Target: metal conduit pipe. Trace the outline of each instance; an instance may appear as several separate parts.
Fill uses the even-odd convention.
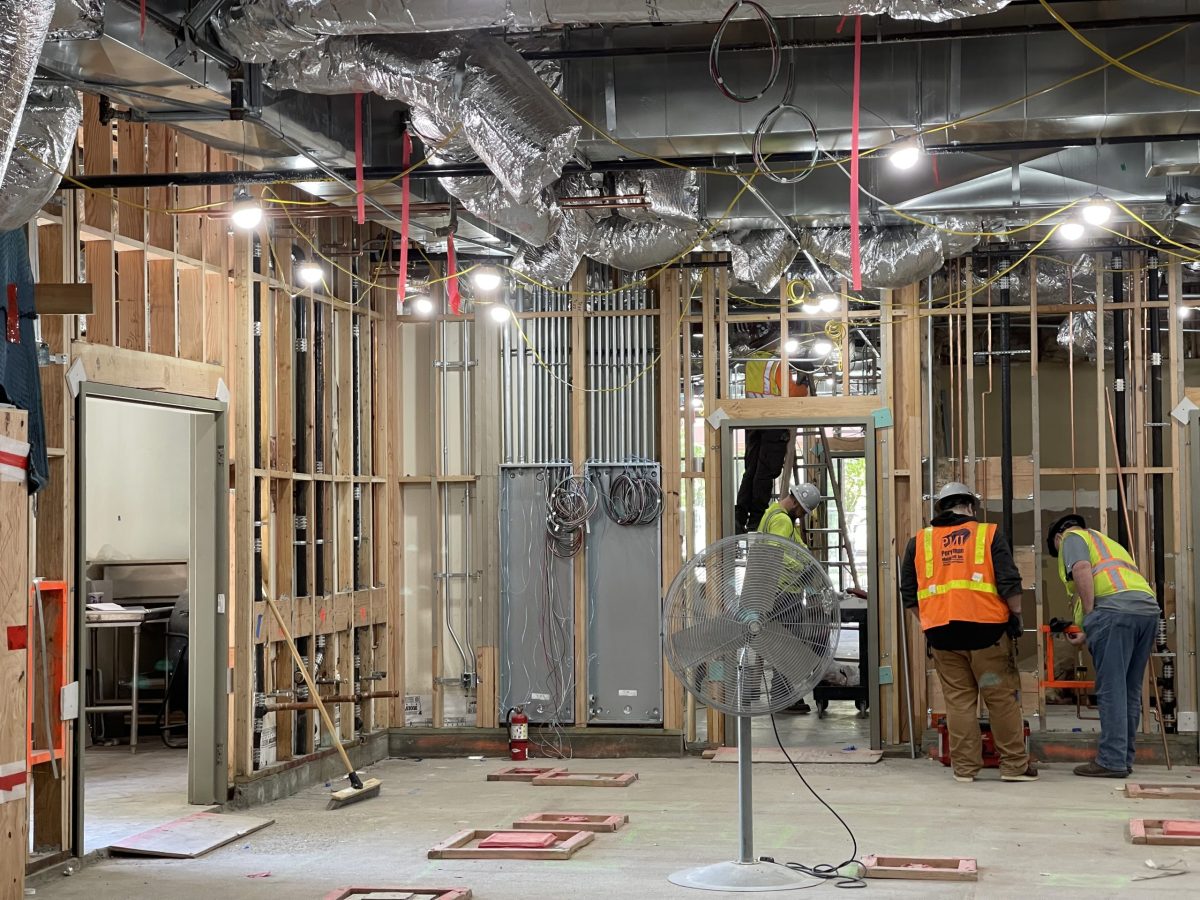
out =
[[[1011,550],[1013,543],[1013,479],[1011,369],[1011,313],[1000,313],[1000,335],[999,342],[1001,385],[1001,463],[1002,521],[1005,538]],[[1010,303],[1012,275],[1007,275],[1000,279],[1000,290],[1001,304],[1007,307]],[[1002,271],[1008,268],[1010,264],[1005,258],[998,263]]]
[[[371,692],[358,692],[348,695],[340,695],[322,696],[321,701],[326,705],[334,703],[360,703],[366,700],[399,698],[399,691],[373,691]],[[273,712],[307,710],[318,709],[318,704],[314,701],[286,701],[274,703],[265,707],[265,712]]]
[[[1123,546],[1129,547],[1130,538],[1126,522],[1128,514],[1126,499],[1131,487],[1125,473],[1128,462],[1127,430],[1126,357],[1126,311],[1122,309],[1113,310],[1114,390],[1114,423],[1117,464],[1121,472],[1122,489],[1118,491],[1117,541]],[[1111,260],[1112,278],[1111,287],[1113,304],[1124,303],[1124,291],[1123,258],[1119,252],[1114,252]]]
[[[1156,639],[1156,653],[1164,655],[1160,711],[1164,732],[1176,733],[1174,677],[1174,658],[1169,654],[1165,613],[1165,548],[1164,477],[1160,470],[1163,464],[1163,432],[1168,426],[1164,421],[1162,397],[1161,308],[1153,307],[1148,310],[1149,328],[1150,406],[1151,464],[1156,470],[1152,477],[1153,561],[1154,586],[1160,609],[1160,618]],[[1148,301],[1154,303],[1159,300],[1160,284],[1159,258],[1156,251],[1151,251],[1147,257]]]
[[[930,314],[927,318],[927,340],[926,357],[928,370],[926,374],[927,402],[928,417],[927,426],[928,453],[927,462],[927,487],[929,502],[929,516],[931,520],[934,513],[934,497],[938,488],[935,482],[935,443],[934,420],[934,340],[932,311],[933,307],[933,283],[931,275],[927,278],[926,301]],[[952,320],[948,324],[951,329],[955,327]],[[852,347],[852,342],[847,345]]]

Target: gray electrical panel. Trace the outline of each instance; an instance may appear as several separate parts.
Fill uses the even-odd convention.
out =
[[[586,537],[588,688],[587,722],[596,724],[661,725],[663,720],[663,673],[660,516],[650,524],[625,526],[613,522],[601,501],[592,517]],[[620,472],[637,473],[660,483],[660,468],[653,464],[611,466],[588,466],[588,473],[605,491]]]
[[[572,472],[567,465],[540,466],[501,466],[500,473],[499,521],[501,558],[501,591],[499,715],[502,722],[509,708],[522,705],[533,723],[573,724],[575,720],[574,561],[556,556],[545,544],[547,500],[556,483]]]

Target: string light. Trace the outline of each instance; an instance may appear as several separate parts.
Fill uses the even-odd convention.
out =
[[[1067,241],[1078,241],[1083,235],[1085,230],[1083,225],[1078,222],[1070,221],[1061,224],[1058,229],[1059,234]]]
[[[428,296],[417,296],[413,302],[413,308],[416,313],[422,315],[428,315],[432,313],[434,309],[434,305]]]
[[[785,344],[786,352],[790,355],[794,355],[799,350],[800,346],[799,342],[794,339],[789,339]]]
[[[475,269],[471,276],[474,284],[479,290],[487,292],[496,290],[501,284],[503,280],[503,276],[499,269],[491,266],[482,266]]]
[[[819,356],[827,356],[833,351],[833,343],[827,340],[822,339],[816,341],[813,345],[814,352]]]
[[[295,272],[300,281],[310,286],[313,286],[320,283],[324,277],[324,272],[320,265],[312,260],[303,260],[297,266]]]
[[[235,226],[244,230],[251,230],[257,228],[262,220],[263,213],[262,208],[258,201],[253,198],[245,188],[239,188],[235,194],[232,209],[232,221]]]
[[[899,145],[887,155],[892,167],[901,170],[908,170],[914,167],[919,160],[922,153],[920,146],[916,141],[908,141]]]
[[[511,313],[509,309],[505,304],[497,303],[491,305],[489,310],[491,318],[497,322],[506,322]]]
[[[1112,215],[1112,207],[1108,200],[1097,191],[1081,208],[1081,215],[1085,222],[1094,226],[1103,226],[1109,221]]]
[[[838,311],[841,306],[841,299],[837,294],[831,293],[824,293],[818,297],[818,305],[821,312],[830,313]]]

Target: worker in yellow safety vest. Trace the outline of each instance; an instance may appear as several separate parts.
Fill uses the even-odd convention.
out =
[[[745,468],[736,499],[735,512],[735,533],[741,534],[754,529],[769,504],[774,484],[782,471],[789,443],[794,438],[794,428],[780,429],[746,429]],[[769,351],[758,351],[749,358],[745,371],[745,393],[748,398],[780,397],[783,393],[783,367],[781,359]],[[798,375],[794,374],[788,381],[788,396],[808,396],[807,385],[801,382]]]
[[[977,712],[980,693],[986,702],[992,734],[1001,757],[1001,780],[1013,782],[1034,781],[1038,776],[1025,745],[1013,641],[1021,632],[1022,581],[1007,541],[994,524],[981,523],[976,519],[974,493],[963,483],[951,482],[936,493],[931,524],[908,542],[901,570],[901,595],[904,606],[917,615],[931,651],[945,699],[951,761],[956,782],[972,783],[982,769],[982,738]]]
[[[1132,771],[1137,730],[1140,723],[1143,676],[1150,657],[1161,612],[1155,594],[1126,549],[1101,532],[1087,528],[1085,518],[1072,512],[1056,521],[1047,532],[1047,551],[1058,560],[1058,574],[1072,603],[1073,619],[1083,631],[1065,636],[1074,646],[1086,643],[1093,659],[1101,727],[1095,760],[1074,768],[1076,776],[1124,778]]]

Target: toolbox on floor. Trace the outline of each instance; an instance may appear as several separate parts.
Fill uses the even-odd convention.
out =
[[[1000,768],[1000,757],[995,745],[990,724],[986,719],[979,719],[979,725],[981,729],[983,768]],[[938,739],[935,757],[945,766],[951,766],[948,729],[945,715],[937,715],[936,720],[936,727]],[[1023,721],[1023,735],[1027,752],[1030,744],[1030,727],[1028,721]]]

